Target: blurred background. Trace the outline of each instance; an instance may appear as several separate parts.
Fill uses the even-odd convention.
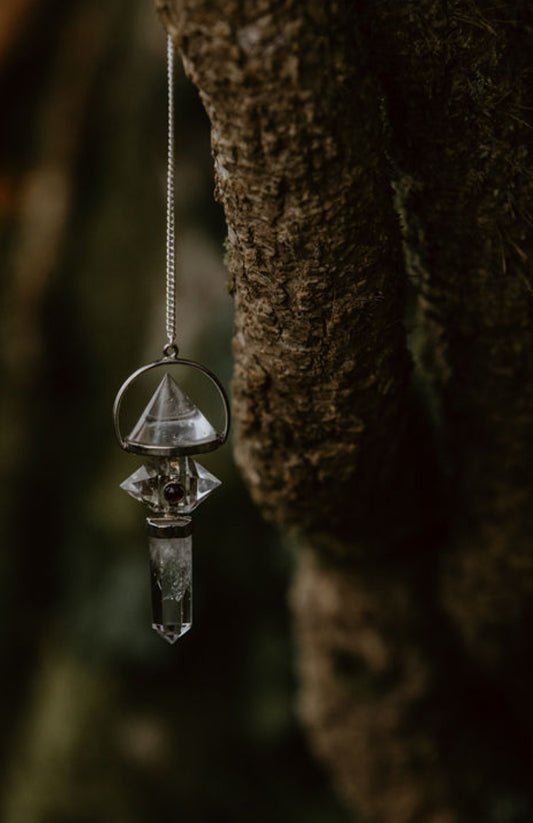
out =
[[[112,430],[111,409],[117,388],[131,371],[159,356],[164,339],[164,215],[166,122],[165,35],[150,0],[2,0],[0,11],[0,84],[2,123],[0,138],[1,369],[0,446],[2,474],[0,596],[2,637],[0,773],[3,823],[143,823],[156,820],[223,821],[305,821],[309,823],[342,823],[349,818],[308,749],[297,719],[295,661],[286,602],[291,573],[291,552],[256,514],[231,462],[230,447],[201,461],[224,482],[195,515],[195,624],[192,632],[171,648],[152,631],[144,509],[117,487],[142,462],[118,449]],[[222,211],[214,204],[208,124],[197,94],[177,69],[176,114],[179,336],[182,355],[201,360],[230,384],[232,307],[223,262],[225,229]]]

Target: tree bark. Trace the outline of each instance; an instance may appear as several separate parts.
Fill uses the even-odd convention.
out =
[[[198,85],[211,121],[218,195],[228,214],[230,263],[236,307],[234,400],[238,429],[236,454],[258,503],[277,521],[313,532],[344,534],[354,523],[353,513],[336,500],[357,473],[362,443],[377,438],[372,452],[393,452],[404,426],[408,359],[402,322],[405,286],[397,221],[392,208],[376,86],[349,57],[356,48],[344,12],[330,13],[317,4],[305,22],[298,7],[281,21],[266,8],[262,17],[252,8],[233,15],[226,4],[185,6],[178,21],[186,68]],[[388,416],[390,438],[379,437],[375,420]],[[367,339],[367,348],[351,355],[356,339]],[[347,133],[344,126],[348,119],[355,124]],[[361,92],[354,98],[353,88],[362,85]],[[336,64],[331,65],[328,54],[335,54]]]
[[[532,753],[521,729],[530,729],[528,662],[533,574],[530,552],[532,472],[531,465],[533,379],[529,207],[533,180],[528,160],[531,102],[526,37],[532,27],[527,4],[428,0],[421,3],[218,2],[175,0],[158,4],[211,120],[218,197],[224,206],[228,225],[228,253],[236,306],[234,398],[237,458],[255,499],[267,516],[297,534],[303,549],[292,599],[301,651],[302,711],[317,750],[328,762],[348,797],[370,820],[395,823],[531,819],[532,800],[524,764]],[[410,344],[416,368],[413,380],[404,324],[409,274],[418,302]]]

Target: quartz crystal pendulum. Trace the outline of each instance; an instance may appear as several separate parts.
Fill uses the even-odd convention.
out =
[[[121,484],[121,488],[149,508],[150,515],[146,520],[150,560],[153,616],[153,628],[172,644],[192,626],[192,513],[221,482],[193,458],[193,454],[203,453],[216,449],[225,442],[229,428],[229,406],[223,386],[215,375],[202,365],[179,357],[165,347],[167,353],[159,360],[142,367],[127,379],[116,396],[114,414],[117,437],[123,449],[145,457],[145,463]],[[218,432],[169,374],[169,369],[178,365],[199,371],[215,385],[223,406],[225,419],[222,431]],[[158,368],[166,369],[161,382],[129,435],[122,438],[119,417],[123,395],[144,372]]]
[[[170,36],[167,41],[168,69],[168,132],[166,322],[167,339],[162,358],[139,368],[127,378],[117,393],[113,411],[115,431],[119,443],[124,450],[144,457],[146,462],[121,484],[121,488],[148,508],[150,516],[146,518],[151,577],[153,627],[168,643],[173,643],[192,626],[192,513],[221,482],[191,456],[217,449],[227,440],[230,423],[230,411],[227,395],[218,377],[206,367],[194,361],[180,358],[176,341],[175,304],[174,223],[173,102],[173,47]],[[175,381],[170,373],[177,365],[198,372],[214,386],[223,409],[224,421],[222,428],[218,431]],[[128,436],[123,437],[120,425],[120,409],[125,394],[137,379],[152,369],[162,369],[165,375]]]

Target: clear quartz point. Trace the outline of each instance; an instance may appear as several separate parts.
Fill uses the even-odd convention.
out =
[[[197,474],[197,480],[196,501],[191,510],[204,500],[209,494],[221,484],[221,481],[196,461],[192,460]]]
[[[153,508],[158,506],[159,497],[158,492],[158,469],[154,466],[143,466],[136,471],[120,484],[120,487],[135,499],[148,505]]]
[[[121,488],[137,500],[146,504],[156,513],[174,515],[191,513],[215,489],[220,485],[220,481],[199,463],[186,455],[174,458],[159,458],[140,468],[130,476],[121,484]]]
[[[153,628],[168,642],[172,644],[192,627],[192,522],[190,517],[173,519],[159,518],[147,518],[150,557]]]
[[[217,432],[203,414],[180,388],[167,372],[125,442],[136,447],[190,448],[218,440]]]

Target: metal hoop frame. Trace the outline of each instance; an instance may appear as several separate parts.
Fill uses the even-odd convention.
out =
[[[143,366],[131,374],[121,386],[116,396],[113,407],[113,418],[115,434],[122,449],[134,453],[158,456],[167,456],[204,453],[217,449],[226,442],[229,432],[231,421],[231,414],[229,400],[224,387],[218,377],[208,368],[194,361],[174,356],[164,356],[163,358]],[[123,438],[120,427],[120,412],[122,401],[126,392],[141,375],[155,368],[174,365],[181,365],[201,372],[214,384],[218,392],[224,411],[224,425],[222,431],[218,432],[216,439],[196,446],[184,447],[139,445],[133,444]]]

